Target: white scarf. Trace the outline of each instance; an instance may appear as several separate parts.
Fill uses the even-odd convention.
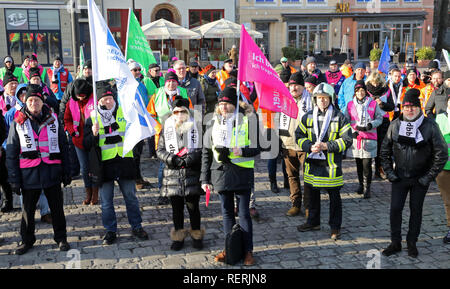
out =
[[[303,94],[299,100],[300,104],[299,114],[298,117],[301,122],[302,117],[310,110],[312,109],[311,95],[310,95],[308,91],[304,90]],[[280,130],[284,130],[289,131],[289,129],[291,118],[283,113],[281,113],[280,118]]]
[[[176,90],[170,91],[165,87],[164,86],[164,90],[166,94],[167,95],[169,96],[169,100],[168,101],[170,106],[172,104],[172,100],[173,96],[178,95],[180,95],[180,92],[178,87],[177,86]]]
[[[414,139],[416,144],[422,141],[423,141],[423,137],[419,129],[419,128],[422,123],[424,119],[424,115],[422,114],[417,120],[413,122],[407,121],[401,121],[400,123],[399,136],[401,136]]]
[[[51,81],[53,82],[57,80],[57,74],[58,74],[60,70],[64,69],[63,65],[61,64],[62,65],[58,68],[53,67],[53,72],[52,79]]]
[[[401,81],[400,84],[398,91],[398,95],[396,95],[393,85],[393,81],[389,82],[389,85],[392,95],[395,107],[394,111],[399,111],[398,104],[400,104],[400,96],[402,92],[403,84]]]
[[[101,106],[98,106],[98,111],[100,115],[103,126],[104,127],[110,126],[114,123],[116,122],[114,117],[113,113],[115,109],[117,104],[114,104],[114,106],[112,109],[108,110],[104,110],[99,107]],[[107,132],[105,130],[105,135],[110,136],[118,135],[119,134],[117,130],[109,132]]]
[[[328,129],[329,125],[330,124],[333,111],[333,105],[330,104],[325,115],[325,118],[321,128],[320,133],[318,127],[319,119],[318,121],[319,115],[318,117],[319,108],[315,105],[313,112],[313,124],[314,132],[317,138],[316,143],[321,143]],[[326,158],[323,152],[319,152],[321,153],[312,153],[307,157],[314,159],[322,159],[322,160],[326,159]]]
[[[225,118],[221,116],[216,115],[215,117],[215,121],[213,127],[212,136],[213,144],[217,146],[221,146],[230,148],[231,144],[232,134],[234,122],[236,116],[237,115],[233,113],[231,117]]]
[[[176,129],[175,124],[175,117],[171,117],[166,120],[164,127],[164,133],[165,147],[167,151],[173,154],[177,154],[179,152],[178,139],[181,135],[177,137]],[[188,122],[192,123],[192,127],[188,130],[188,142],[187,147],[190,153],[191,152],[198,147],[199,143],[199,134],[193,118],[190,118]]]
[[[355,96],[353,99],[353,103],[356,110],[358,114],[358,120],[357,125],[360,126],[365,127],[369,121],[369,119],[368,108],[371,102],[371,98],[366,96],[364,102],[365,103],[359,103],[357,98]]]
[[[16,128],[19,136],[19,139],[22,152],[28,152],[37,150],[36,143],[30,119],[27,119],[22,125],[18,124]],[[58,122],[55,117],[55,122],[46,125],[48,140],[49,153],[60,153],[59,145],[58,140],[58,130],[59,126]]]

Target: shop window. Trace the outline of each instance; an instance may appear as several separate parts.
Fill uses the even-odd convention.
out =
[[[224,16],[224,10],[189,10],[189,30],[199,26],[222,19]],[[195,50],[199,50],[201,48],[207,48],[210,50],[222,50],[222,39],[218,38],[205,38],[200,40],[189,40],[189,46],[191,51]]]
[[[38,10],[38,20],[39,30],[43,30],[52,29],[50,30],[58,29],[60,28],[59,15],[59,11],[57,10]]]

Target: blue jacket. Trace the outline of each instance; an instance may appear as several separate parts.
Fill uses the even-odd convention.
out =
[[[63,66],[62,68],[56,75],[56,77],[58,81],[58,91],[59,92],[55,93],[55,98],[56,96],[57,100],[61,100],[62,97],[64,93],[61,88],[60,75],[61,71],[62,72],[64,68]],[[73,78],[70,72],[69,71],[68,80],[67,84],[71,83],[73,80]],[[54,68],[53,66],[49,69],[54,70]],[[49,81],[51,82],[52,80],[50,79]],[[67,90],[67,85],[66,88]]]
[[[345,111],[349,102],[352,101],[354,94],[354,88],[357,81],[355,78],[355,74],[353,74],[353,75],[349,77],[343,82],[338,94],[338,105],[341,111]],[[366,80],[366,76],[364,76],[364,81]]]
[[[5,118],[6,130],[7,135],[8,135],[11,123],[13,122],[15,113],[17,110],[16,106],[15,106],[11,108],[10,109],[5,115],[4,118]],[[15,97],[16,101],[16,105],[20,106],[21,108],[23,105],[18,96],[18,92],[24,87],[26,88],[27,86],[28,85],[24,83],[17,85]],[[6,150],[6,146],[7,140],[6,138],[2,145],[5,150]]]

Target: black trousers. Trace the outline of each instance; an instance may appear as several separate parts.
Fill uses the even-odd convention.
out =
[[[72,141],[72,138],[69,134],[68,139],[69,159],[71,171],[71,175],[72,177],[79,176],[80,174],[80,165],[75,149],[75,147]]]
[[[22,242],[29,245],[33,245],[36,241],[35,234],[35,217],[36,205],[39,199],[42,190],[38,189],[26,190],[22,190],[23,201],[22,216],[20,232],[22,238]],[[59,184],[52,187],[43,189],[45,195],[48,201],[51,213],[54,235],[54,239],[57,243],[67,240],[66,226],[66,222],[63,207],[63,193]]]
[[[372,179],[372,158],[355,158],[357,169],[358,179],[360,184],[363,184],[364,178],[367,180],[368,184],[370,184]]]
[[[381,147],[383,140],[387,133],[390,123],[389,118],[387,118],[383,117],[383,121],[381,125],[378,127],[377,128],[377,155],[375,158],[375,168],[377,172],[381,166],[380,153]]]
[[[149,154],[150,158],[155,157],[156,157],[155,139],[155,136],[151,136],[153,137],[147,138],[147,139],[149,150]]]
[[[189,195],[184,197],[182,196],[174,196],[170,197],[171,205],[172,205],[173,219],[175,230],[183,229],[184,225],[184,205],[185,201],[189,213],[190,221],[191,226],[192,230],[200,230],[201,219],[199,205],[200,195]]]
[[[329,224],[331,229],[340,230],[342,222],[342,203],[340,193],[340,188],[335,188],[331,189],[325,189],[329,195],[330,204],[329,211]],[[320,188],[315,188],[305,183],[305,191],[308,186],[310,192],[309,211],[309,215],[307,221],[308,224],[315,226],[320,225],[320,213],[321,209],[320,196]]]
[[[6,154],[5,150],[2,149],[4,148],[0,148],[2,151],[0,162],[0,185],[2,190],[4,194],[5,201],[10,204],[12,205],[13,200],[13,196],[12,192],[11,187],[8,181],[8,172],[6,166]]]
[[[141,160],[141,157],[143,149],[144,144],[144,140],[143,140],[139,142],[138,142],[133,149],[133,157],[135,162],[137,175],[137,180],[142,179],[141,168],[140,164]]]
[[[403,179],[400,181],[392,183],[391,204],[390,212],[391,234],[391,241],[396,242],[402,242],[401,230],[402,218],[402,213],[408,193],[410,193],[410,211],[409,228],[406,240],[409,242],[417,242],[420,233],[422,220],[422,212],[425,196],[428,190],[428,186],[424,187],[418,183],[417,178],[413,179]]]

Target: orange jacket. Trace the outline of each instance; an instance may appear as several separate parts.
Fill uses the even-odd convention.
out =
[[[216,75],[216,79],[218,80],[221,90],[224,90],[225,86],[225,81],[231,76],[226,71],[222,69]]]
[[[350,77],[353,73],[352,68],[346,65],[342,65],[340,69],[340,70],[345,77],[346,78]]]
[[[425,112],[425,108],[428,101],[431,95],[435,88],[434,87],[432,84],[428,84],[423,88],[421,89],[421,93],[420,97],[422,105],[422,110],[425,116],[427,116]]]
[[[400,100],[400,104],[402,103],[406,92],[407,91],[412,88],[419,89],[417,90],[422,90],[425,86],[425,84],[420,80],[419,79],[420,84],[418,85],[414,83],[415,84],[408,84],[408,86],[403,86],[402,91],[401,97]],[[422,98],[420,98],[421,102],[422,111],[424,108],[424,104]],[[400,109],[402,112],[402,106],[401,104]]]

